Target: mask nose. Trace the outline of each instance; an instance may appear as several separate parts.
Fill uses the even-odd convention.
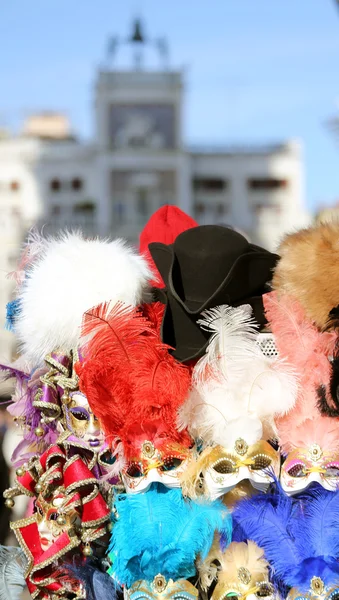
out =
[[[98,437],[100,433],[100,430],[98,421],[94,419],[93,415],[91,415],[89,422],[88,428],[87,430],[87,434],[91,435],[94,437]]]

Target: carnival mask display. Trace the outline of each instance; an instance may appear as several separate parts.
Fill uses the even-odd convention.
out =
[[[187,459],[189,455],[189,450],[177,444],[172,444],[166,443],[160,444],[158,449],[153,442],[146,440],[141,447],[139,459],[134,461],[129,461],[122,471],[122,479],[127,492],[132,493],[146,492],[153,483],[160,483],[169,488],[177,488],[181,486],[180,477],[187,465]]]
[[[132,585],[128,592],[128,596],[130,600],[154,600],[158,599],[165,600],[196,600],[198,597],[198,591],[188,580],[180,579],[174,582],[172,579],[166,580],[166,578],[160,574],[158,574],[151,583],[144,581],[138,581]]]
[[[280,478],[282,487],[287,494],[292,495],[302,491],[309,487],[313,483],[317,483],[329,491],[336,491],[339,486],[339,453],[334,451],[324,451],[318,444],[314,444],[308,448],[297,448],[288,454],[285,461],[282,466]]]

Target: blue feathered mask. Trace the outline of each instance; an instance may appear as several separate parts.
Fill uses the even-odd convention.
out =
[[[339,584],[339,494],[320,489],[315,489],[296,500],[285,495],[280,491],[272,495],[258,495],[239,503],[233,512],[234,536],[235,541],[252,540],[265,551],[265,557],[271,563],[272,577],[282,590],[285,586],[305,592],[311,588],[314,583],[327,589]]]
[[[109,572],[119,583],[129,587],[134,583],[141,580],[152,581],[159,573],[167,580],[187,579],[196,575],[195,560],[199,555],[203,560],[210,550],[215,532],[221,532],[224,538],[230,541],[231,533],[231,518],[225,506],[219,500],[213,503],[195,502],[184,499],[180,489],[170,489],[158,484],[154,484],[146,494],[122,494],[117,497],[114,508],[117,514],[117,520],[114,525],[109,550],[109,556],[112,566]]]

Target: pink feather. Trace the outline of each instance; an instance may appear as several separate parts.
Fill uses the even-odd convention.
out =
[[[317,407],[317,388],[321,385],[327,385],[330,379],[331,367],[329,357],[333,355],[337,335],[333,332],[323,334],[306,318],[305,313],[299,302],[286,295],[273,292],[264,296],[266,315],[275,338],[280,357],[286,359],[295,370],[299,380],[299,388],[295,407],[286,415],[277,420],[278,435],[284,451],[288,451],[293,448],[307,446],[314,443],[321,445],[331,443],[331,439],[339,439],[339,420],[321,416]]]

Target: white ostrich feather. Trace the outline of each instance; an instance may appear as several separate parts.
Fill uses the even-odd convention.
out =
[[[179,412],[178,424],[181,429],[187,427],[193,438],[201,438],[205,443],[226,445],[241,435],[248,443],[253,443],[261,438],[264,424],[270,432],[275,432],[274,417],[286,413],[294,406],[297,390],[297,382],[295,374],[288,365],[279,359],[273,360],[264,356],[256,343],[258,335],[254,329],[253,322],[246,307],[217,307],[211,316],[217,324],[206,354],[197,364],[193,373],[193,389],[188,399]]]
[[[145,260],[120,239],[112,241],[96,239],[87,240],[79,233],[63,233],[57,238],[51,238],[40,243],[39,252],[36,258],[28,267],[26,279],[20,288],[19,296],[21,304],[21,313],[15,328],[25,358],[35,367],[42,362],[46,354],[57,348],[61,348],[67,351],[77,346],[79,338],[83,312],[105,301],[114,303],[121,301],[134,306],[141,302],[150,278],[150,272]]]
[[[14,547],[8,547],[0,546],[0,600],[19,600],[26,586],[24,574],[27,563],[24,553],[21,549]]]

